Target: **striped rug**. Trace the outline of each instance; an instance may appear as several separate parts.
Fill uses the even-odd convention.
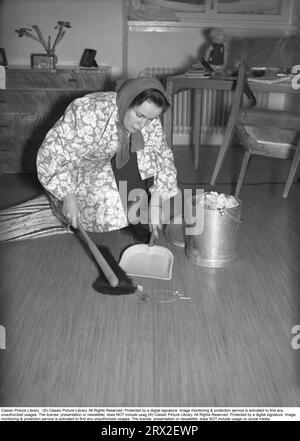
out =
[[[18,204],[9,208],[0,210],[0,242],[9,242],[29,239],[33,239],[48,236],[67,233],[73,233],[71,229],[61,223],[54,215],[51,209],[49,200],[46,195],[42,195],[26,202]]]

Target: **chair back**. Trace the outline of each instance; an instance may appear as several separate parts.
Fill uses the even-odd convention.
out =
[[[234,93],[233,100],[228,120],[222,144],[216,163],[211,180],[210,184],[214,185],[226,152],[232,140],[242,103],[244,92],[247,97],[249,102],[249,107],[254,107],[256,104],[256,99],[247,81],[247,71],[246,62],[244,61],[240,64],[239,69],[238,76]]]

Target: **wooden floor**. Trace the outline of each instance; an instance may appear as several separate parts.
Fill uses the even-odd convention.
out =
[[[299,275],[300,253],[300,184],[293,185],[288,199],[282,199],[283,185],[244,185],[240,197],[243,204],[239,260],[228,268],[210,269],[196,266],[185,257],[184,250],[169,244],[162,237],[161,244],[169,247],[175,254],[174,275],[172,280],[136,279],[150,293],[147,300],[143,300],[136,294],[125,296],[102,295],[93,290],[92,285],[98,274],[97,268],[78,239],[71,234],[1,245],[1,307],[0,324],[6,328],[6,349],[0,351],[1,363],[1,406],[145,406],[199,407],[204,406],[300,406],[300,350],[294,350],[291,345],[293,325],[300,324]],[[132,242],[131,238],[118,232],[92,236],[94,240],[109,246],[117,260],[123,248]],[[151,292],[158,289],[179,290],[191,299],[162,302],[176,297]],[[229,191],[224,185],[221,190]]]

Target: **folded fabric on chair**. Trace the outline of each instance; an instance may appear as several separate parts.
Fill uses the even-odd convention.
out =
[[[9,208],[0,210],[0,242],[9,242],[27,239],[31,239],[65,233],[72,233],[68,226],[61,223],[54,215],[51,208],[49,200],[46,195],[42,195],[26,202],[18,204]]]

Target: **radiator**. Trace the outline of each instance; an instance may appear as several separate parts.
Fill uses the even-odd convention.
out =
[[[200,124],[201,140],[201,144],[218,145],[221,143],[231,108],[233,95],[232,91],[228,91],[208,89],[203,89],[201,95],[201,119]],[[173,143],[185,145],[193,142],[193,105],[195,97],[195,91],[189,90],[178,93],[174,96],[172,114],[173,112]],[[178,70],[171,68],[166,68],[162,67],[156,68],[147,68],[140,72],[139,76],[153,76],[159,79],[166,86],[166,78],[169,76],[179,74]],[[269,108],[269,100],[270,94],[266,92],[255,93],[257,101],[256,108],[264,109]],[[163,116],[163,124],[165,124],[165,116]],[[246,105],[247,98],[244,98]]]

